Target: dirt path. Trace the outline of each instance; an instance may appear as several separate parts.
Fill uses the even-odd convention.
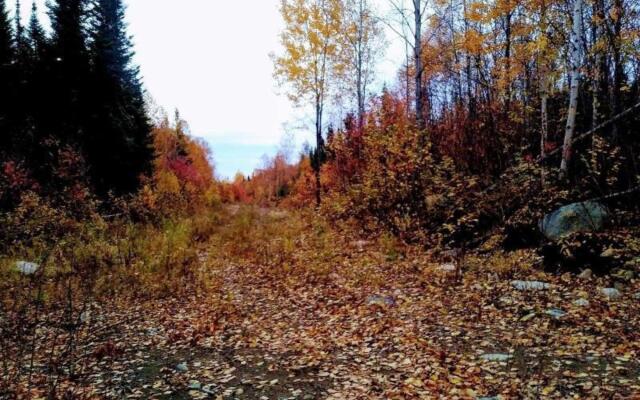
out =
[[[351,280],[337,272],[315,282],[274,282],[267,272],[256,268],[230,265],[216,273],[224,283],[220,294],[225,300],[225,308],[213,311],[204,304],[170,302],[157,305],[145,323],[146,341],[134,353],[142,356],[129,367],[131,381],[119,395],[131,398],[302,399],[467,398],[501,395],[505,398],[623,398],[640,394],[639,367],[635,357],[638,350],[638,320],[626,318],[638,314],[638,301],[629,294],[613,303],[598,296],[596,284],[580,287],[591,296],[589,309],[570,304],[576,293],[569,282],[549,276],[553,288],[538,292],[518,292],[507,282],[479,281],[476,277],[473,284],[451,285],[446,275],[433,272],[434,286],[421,283],[418,275],[409,275],[391,265],[379,267],[389,278],[384,287],[375,291],[389,301],[388,305],[371,299],[372,288],[354,286]],[[560,319],[544,313],[553,306],[567,311]]]
[[[614,284],[607,276],[581,280],[574,275],[549,275],[535,268],[536,255],[529,251],[498,258],[469,257],[464,263],[464,277],[421,252],[399,252],[382,242],[364,242],[303,225],[288,236],[284,233],[296,223],[292,215],[257,212],[257,221],[242,222],[249,227],[259,225],[260,240],[251,243],[254,258],[279,261],[266,265],[229,258],[228,239],[213,242],[202,254],[202,270],[213,287],[195,297],[180,297],[144,304],[123,313],[140,317],[129,323],[119,325],[95,346],[110,349],[97,355],[87,369],[86,380],[98,398],[182,399],[195,398],[230,399],[362,399],[591,398],[595,399],[636,398],[640,395],[640,298],[640,282],[632,281],[622,286],[619,299],[607,299],[600,290]],[[519,291],[511,282],[516,279],[539,280],[551,285],[543,290]],[[251,237],[233,230],[227,237]]]

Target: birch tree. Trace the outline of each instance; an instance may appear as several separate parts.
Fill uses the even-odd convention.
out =
[[[282,0],[280,10],[285,26],[280,38],[284,53],[274,57],[274,75],[281,85],[287,88],[289,97],[296,105],[311,104],[314,109],[314,114],[317,159],[323,153],[324,141],[322,137],[324,108],[331,89],[331,84],[337,81],[336,76],[345,71],[338,59],[340,48],[340,37],[342,5],[340,0]],[[320,160],[315,160],[314,169],[316,180],[316,201],[319,206],[321,199]]]
[[[425,92],[423,82],[423,76],[425,72],[423,54],[423,26],[425,22],[429,4],[429,0],[412,0],[409,8],[404,7],[404,2],[399,3],[395,0],[388,0],[400,18],[403,27],[399,30],[390,25],[391,29],[404,40],[407,45],[413,50],[414,72],[414,97],[416,117],[416,121],[419,128],[424,131],[426,129],[425,108]],[[405,35],[405,29],[411,34]]]
[[[376,57],[383,47],[383,33],[379,26],[379,22],[374,16],[370,2],[366,0],[345,0],[344,5],[343,29],[345,45],[342,55],[346,58],[344,62],[347,67],[346,78],[354,89],[354,93],[357,104],[358,122],[359,129],[363,129],[368,86],[373,81]]]
[[[565,179],[568,174],[568,169],[572,154],[572,144],[574,135],[580,82],[581,76],[580,70],[582,61],[583,35],[584,34],[582,21],[583,7],[583,0],[573,0],[572,25],[570,44],[570,82],[569,105],[567,113],[567,119],[565,131],[560,174],[561,179]]]

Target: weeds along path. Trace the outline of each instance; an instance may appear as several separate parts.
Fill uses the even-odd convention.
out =
[[[197,296],[173,296],[113,313],[108,320],[125,321],[103,331],[92,344],[82,377],[81,391],[100,398],[327,399],[470,399],[499,395],[503,398],[632,398],[640,393],[638,354],[640,350],[638,282],[627,283],[616,298],[607,298],[600,290],[613,284],[605,278],[581,280],[572,275],[559,276],[538,272],[536,255],[526,251],[488,256],[469,256],[458,265],[439,263],[424,250],[404,246],[387,237],[365,242],[347,231],[333,229],[309,215],[241,207],[226,216],[201,251],[199,271],[195,278],[203,282]],[[541,290],[519,290],[512,280],[538,280],[550,284]]]

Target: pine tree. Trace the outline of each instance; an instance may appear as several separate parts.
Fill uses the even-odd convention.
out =
[[[34,144],[34,127],[30,117],[34,113],[31,89],[33,90],[32,77],[34,62],[30,45],[24,27],[22,23],[21,4],[20,0],[16,0],[15,6],[14,29],[15,27],[14,50],[14,61],[12,101],[12,124],[14,135],[13,142],[14,150],[20,158],[30,158],[25,156],[31,151]]]
[[[10,96],[5,95],[12,92],[11,84],[12,80],[11,77],[13,68],[12,65],[14,59],[13,44],[13,34],[9,17],[7,11],[5,0],[0,0],[0,94],[0,124],[0,154],[7,152],[11,144],[10,127],[9,121],[10,117],[9,107],[10,105]]]
[[[46,50],[47,41],[45,32],[38,18],[38,11],[36,2],[34,0],[31,9],[31,13],[27,30],[27,38],[28,44],[32,51],[32,56],[39,60],[43,60],[45,55],[44,54]]]
[[[145,110],[142,87],[139,77],[139,71],[132,61],[133,56],[132,43],[126,31],[125,14],[125,7],[122,0],[96,0],[93,9],[91,31],[92,85],[95,94],[92,100],[96,111],[91,126],[91,138],[87,142],[87,154],[91,167],[91,174],[93,182],[101,193],[113,191],[119,194],[135,191],[138,187],[140,176],[150,171],[153,154],[151,147],[151,127]]]
[[[42,98],[46,95],[42,89],[50,86],[46,57],[47,41],[45,32],[37,17],[38,10],[34,0],[32,4],[29,22],[27,26],[17,28],[17,64],[19,71],[20,84],[15,99],[18,106],[21,123],[19,128],[20,146],[18,150],[26,161],[35,169],[41,168],[45,160],[42,154],[47,151],[41,147],[45,130],[40,127],[44,124],[40,116],[51,106]],[[17,27],[20,20],[16,19]]]
[[[87,108],[89,93],[91,93],[88,80],[90,67],[85,35],[86,9],[85,0],[55,0],[49,6],[49,13],[52,31],[51,46],[46,62],[50,67],[50,88],[43,88],[43,92],[48,94],[46,99],[50,106],[47,117],[47,129],[64,144],[81,145],[85,131],[85,118],[89,112]]]
[[[13,53],[13,34],[5,0],[0,0],[0,67],[5,68],[11,64]]]

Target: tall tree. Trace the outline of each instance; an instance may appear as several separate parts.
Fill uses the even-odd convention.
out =
[[[577,108],[581,74],[580,69],[582,65],[583,31],[583,0],[573,0],[572,27],[570,43],[570,90],[569,94],[570,98],[566,124],[561,164],[560,169],[560,175],[563,179],[567,177],[568,173],[569,164],[571,160],[573,138],[575,131]]]
[[[47,41],[46,35],[38,17],[38,10],[36,0],[32,2],[31,12],[27,29],[27,39],[29,46],[32,50],[33,56],[39,60],[44,60]]]
[[[49,4],[49,13],[52,33],[51,46],[47,61],[51,71],[49,88],[43,88],[43,92],[47,94],[47,100],[50,106],[46,116],[46,130],[48,130],[64,143],[79,145],[85,132],[85,118],[88,113],[86,106],[90,91],[88,80],[90,67],[85,35],[86,11],[87,5],[85,0],[56,0]]]
[[[316,181],[316,201],[319,206],[321,199],[320,162],[324,151],[323,128],[323,119],[325,103],[330,93],[333,75],[341,73],[342,66],[337,57],[340,50],[340,30],[342,26],[342,5],[340,0],[282,0],[280,10],[285,23],[285,28],[281,35],[281,42],[285,53],[274,58],[275,70],[274,75],[282,83],[288,84],[289,98],[297,104],[307,102],[313,105],[315,113],[316,159],[314,166]]]
[[[428,12],[427,8],[430,3],[429,0],[411,0],[411,6],[408,8],[404,7],[404,3],[399,3],[395,0],[388,0],[397,13],[401,20],[402,28],[399,30],[390,25],[393,30],[398,34],[413,51],[413,77],[416,120],[418,126],[421,131],[426,130],[426,91],[424,85],[424,74],[425,70],[424,61],[424,46],[423,27],[426,22]],[[409,35],[404,33],[408,31]]]
[[[348,59],[343,63],[348,66],[346,76],[348,76],[354,89],[357,104],[358,126],[362,130],[364,122],[368,86],[373,79],[376,58],[383,45],[382,32],[378,21],[375,17],[369,0],[345,0],[344,27],[343,31],[346,45],[342,54]]]
[[[2,93],[0,96],[0,154],[10,146],[11,139],[9,129],[9,122],[10,114],[8,111],[11,100],[7,93],[11,93],[11,81],[10,76],[12,71],[13,53],[13,34],[9,17],[6,6],[5,0],[0,0],[0,93]]]
[[[150,172],[153,155],[151,148],[151,126],[145,112],[142,87],[139,78],[139,71],[132,61],[133,53],[131,41],[126,31],[125,14],[125,7],[122,0],[96,0],[93,9],[91,32],[91,46],[90,50],[92,62],[91,84],[94,89],[91,106],[94,111],[92,118],[90,135],[86,140],[86,148],[93,183],[102,194],[112,190],[119,194],[133,191],[138,188],[140,176]]]

